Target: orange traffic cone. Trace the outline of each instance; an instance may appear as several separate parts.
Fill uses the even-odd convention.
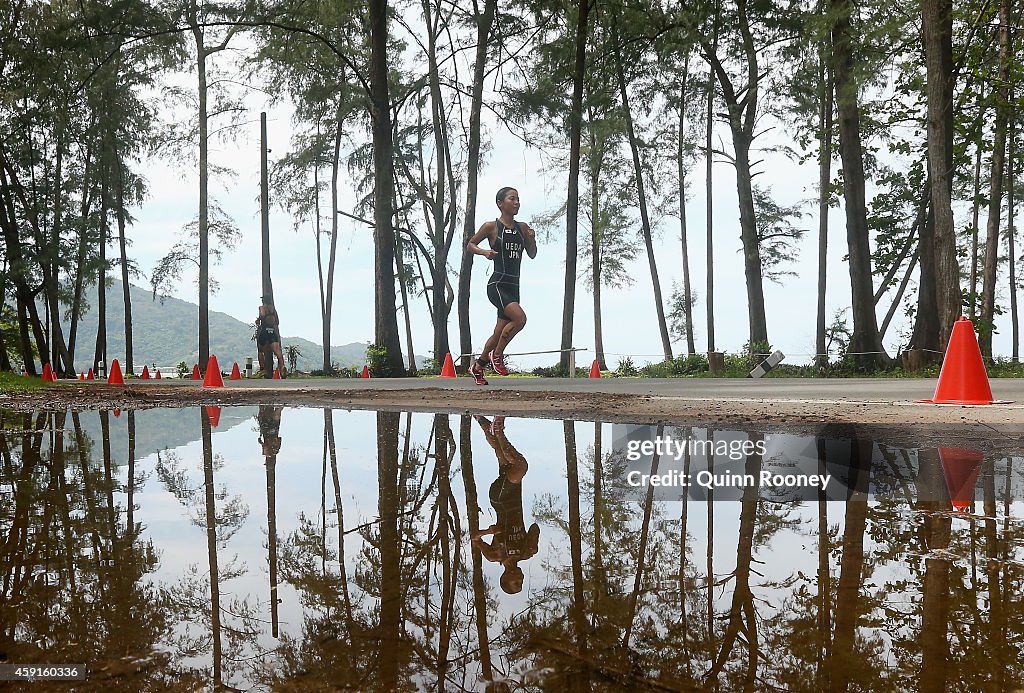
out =
[[[230,375],[230,380],[240,380],[241,378],[240,370],[237,362],[234,362]]]
[[[591,378],[600,378],[601,374],[599,364],[596,358],[592,363],[589,376]]]
[[[142,372],[140,376],[140,379],[145,380],[152,378],[151,377],[149,372],[148,365],[144,365],[143,371]]]
[[[83,373],[79,373],[78,379],[81,380],[85,380],[85,374]]]
[[[207,416],[211,427],[216,428],[219,424],[220,416],[221,418],[222,407],[218,406],[207,406],[206,409]]]
[[[954,324],[934,395],[931,400],[919,400],[924,403],[974,405],[981,405],[1006,402],[994,401],[976,335],[970,320],[962,316]]]
[[[95,380],[94,370],[90,367],[86,378],[88,380]]]
[[[108,384],[119,385],[124,385],[125,383],[119,363],[117,359],[113,359],[108,380]]]
[[[56,379],[49,363],[45,363],[43,368],[42,377],[42,381],[55,381]]]
[[[192,371],[191,380],[200,380],[202,379],[199,368],[198,363],[195,363]]]
[[[456,378],[457,376],[454,366],[451,353],[449,352],[446,356],[440,375],[443,378]]]
[[[360,378],[370,378],[371,376],[367,365],[364,365],[364,367],[362,370]]]
[[[205,376],[203,383],[203,387],[224,387],[224,381],[215,355],[211,354],[209,358]]]
[[[273,375],[273,379],[281,379],[280,372],[279,368],[275,368],[274,371]]]
[[[161,373],[159,369],[156,370],[155,379],[160,379],[162,378]]]
[[[953,509],[958,512],[967,512],[974,498],[976,481],[983,461],[983,453],[979,451],[956,448],[939,448],[939,454]]]

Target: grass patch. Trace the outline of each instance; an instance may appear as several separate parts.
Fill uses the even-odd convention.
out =
[[[7,394],[15,394],[40,391],[44,389],[49,385],[37,377],[27,377],[10,372],[0,372],[0,393]]]

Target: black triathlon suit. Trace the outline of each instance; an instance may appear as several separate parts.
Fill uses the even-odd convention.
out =
[[[497,318],[503,320],[510,320],[504,310],[507,305],[520,302],[520,287],[519,282],[521,261],[524,249],[524,236],[518,222],[514,222],[513,228],[509,229],[504,226],[500,219],[496,219],[497,255],[494,259],[494,270],[489,279],[487,286],[487,298],[497,309]]]

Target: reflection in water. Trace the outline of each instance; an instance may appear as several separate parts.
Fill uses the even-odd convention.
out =
[[[488,528],[473,531],[472,538],[486,559],[502,565],[503,569],[499,582],[504,593],[513,594],[521,592],[523,587],[524,573],[518,562],[532,558],[538,551],[540,528],[535,522],[526,530],[524,516],[522,482],[528,470],[528,462],[507,439],[504,427],[504,417],[496,416],[492,422],[481,416],[476,416],[477,420],[484,432],[487,441],[495,453],[498,464],[498,476],[489,488],[489,497],[497,520]],[[490,534],[493,538],[489,544],[482,538]]]
[[[841,477],[849,492],[836,502],[821,488],[802,503],[782,502],[755,486],[664,500],[650,491],[629,495],[622,486],[627,463],[601,424],[516,420],[463,416],[295,410],[264,406],[248,410],[259,436],[230,408],[216,430],[204,406],[188,443],[136,457],[140,431],[153,438],[151,412],[0,414],[0,653],[17,663],[90,662],[91,674],[78,690],[275,690],[856,691],[1015,690],[1024,675],[1024,610],[1022,606],[1021,455],[1001,458],[951,447],[913,450],[862,440],[799,439],[744,457],[736,470],[752,477],[793,463],[786,450],[800,448],[803,464]],[[687,452],[678,460],[656,455],[643,464],[651,476],[677,465],[684,475],[721,469],[721,460]],[[763,441],[759,433],[701,428],[671,428],[682,439]]]

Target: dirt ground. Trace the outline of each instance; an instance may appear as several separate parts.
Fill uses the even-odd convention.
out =
[[[1020,454],[1024,447],[1024,409],[1022,405],[953,406],[922,405],[909,402],[848,401],[836,402],[768,398],[719,400],[627,394],[498,389],[458,390],[435,388],[401,390],[335,389],[311,388],[269,389],[256,387],[204,388],[147,385],[142,387],[63,383],[32,394],[0,395],[0,407],[23,411],[46,409],[138,409],[208,405],[273,405],[449,413],[454,414],[480,413],[584,421],[705,426],[716,428],[737,427],[768,432],[820,433],[825,430],[836,436],[852,435],[903,444],[969,447]]]

